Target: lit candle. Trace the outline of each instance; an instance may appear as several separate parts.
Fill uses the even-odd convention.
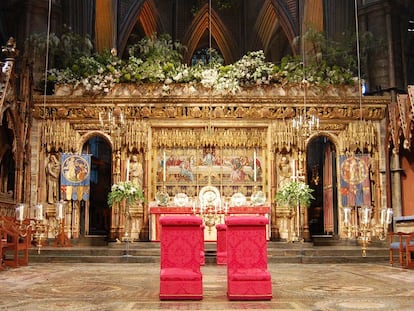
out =
[[[387,208],[386,219],[386,223],[389,224],[392,222],[392,216],[393,212],[391,208]]]
[[[386,209],[382,209],[381,212],[380,224],[383,225],[384,225],[385,221],[385,217],[387,212]]]
[[[370,209],[368,207],[364,207],[361,209],[362,215],[362,223],[364,224],[368,224],[369,222],[369,217]]]
[[[35,216],[36,220],[40,221],[43,220],[43,208],[42,204],[37,204],[35,207]]]
[[[129,177],[130,165],[130,161],[128,157],[126,167],[126,181],[129,181]]]
[[[57,214],[56,218],[59,220],[63,218],[63,205],[60,201],[57,205]]]
[[[24,205],[22,204],[18,204],[15,210],[16,214],[16,217],[18,221],[23,221],[24,219]]]
[[[164,150],[163,157],[163,182],[167,181],[166,180],[166,155]]]
[[[254,172],[254,182],[256,182],[256,176],[257,178],[256,173],[256,150],[254,150],[254,158],[253,160],[254,164],[253,162]]]
[[[350,209],[348,208],[344,208],[344,224],[347,225],[348,225],[349,221],[349,219]]]

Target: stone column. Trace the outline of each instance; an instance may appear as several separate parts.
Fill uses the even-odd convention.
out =
[[[391,179],[391,196],[392,204],[394,215],[394,217],[398,217],[402,215],[402,211],[401,190],[401,173],[402,169],[400,168],[400,164],[399,153],[393,151],[391,157],[390,165]]]

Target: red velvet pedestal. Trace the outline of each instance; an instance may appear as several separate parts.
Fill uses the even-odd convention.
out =
[[[194,216],[164,216],[160,218],[161,234],[160,244],[161,250],[160,290],[159,296],[161,300],[200,300],[203,298],[202,277],[200,266],[200,255],[201,251],[200,236],[200,230],[202,223],[201,218]]]
[[[216,257],[216,261],[217,265],[226,265],[227,261],[227,256],[226,225],[224,224],[216,224],[217,236]]]
[[[227,294],[229,300],[270,300],[272,297],[271,275],[267,269],[267,253],[266,226],[269,220],[263,216],[231,216],[226,218],[225,222],[227,226]]]

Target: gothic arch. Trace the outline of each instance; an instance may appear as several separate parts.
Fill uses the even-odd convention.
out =
[[[311,136],[308,140],[306,146],[306,163],[305,167],[306,177],[306,182],[311,186],[314,191],[314,195],[315,199],[309,207],[308,222],[309,230],[311,235],[326,234],[338,234],[339,225],[338,220],[339,211],[338,210],[338,196],[339,196],[337,184],[339,174],[338,167],[339,156],[338,158],[339,143],[336,136],[330,133],[324,132],[320,132]]]
[[[215,40],[219,50],[223,56],[225,63],[233,63],[238,56],[234,53],[239,50],[236,47],[237,45],[233,39],[224,23],[221,20],[217,13],[212,8],[211,13],[211,35]],[[188,49],[183,59],[184,63],[189,63],[193,54],[197,50],[200,40],[205,32],[205,31],[209,31],[209,8],[206,3],[199,11],[197,15],[192,22],[183,40],[183,43]]]
[[[113,151],[114,146],[113,141],[112,141],[110,136],[107,134],[101,131],[91,131],[87,133],[80,138],[76,147],[76,149],[79,154],[82,153],[82,149],[85,143],[88,142],[89,139],[96,136],[102,137],[108,144]]]
[[[296,47],[292,45],[294,38],[298,36],[300,31],[299,22],[298,23],[299,17],[299,6],[298,1],[292,0],[270,0],[278,17],[280,21],[280,25],[285,33],[293,51],[297,54],[299,51],[297,45]]]
[[[261,8],[256,20],[254,27],[256,34],[252,43],[252,50],[258,50],[262,49],[269,60],[275,62],[280,60],[286,52],[288,46],[292,52],[293,50],[292,43],[288,41],[288,39],[281,26],[279,18],[270,0],[266,0]]]
[[[320,131],[318,132],[313,134],[307,139],[305,148],[307,148],[312,139],[323,136],[324,137],[328,138],[334,145],[337,152],[340,152],[341,148],[340,147],[339,141],[337,136],[331,133],[324,131]]]
[[[122,55],[126,47],[127,42],[130,35],[136,24],[140,23],[145,34],[145,36],[149,36],[155,33],[162,33],[162,26],[157,8],[153,0],[139,0],[129,6],[127,14],[122,18],[119,24],[118,39],[118,45],[119,55]]]

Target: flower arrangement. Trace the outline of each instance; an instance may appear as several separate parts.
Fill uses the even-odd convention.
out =
[[[223,60],[215,50],[210,51],[211,59],[208,64],[198,63],[192,66],[182,63],[181,52],[186,48],[178,42],[173,42],[168,35],[146,37],[128,49],[129,58],[125,60],[121,59],[114,50],[98,54],[81,56],[70,66],[63,69],[53,69],[49,71],[48,81],[59,83],[67,83],[82,86],[92,94],[107,94],[116,83],[164,83],[163,90],[167,93],[172,83],[198,83],[222,95],[235,94],[243,87],[250,86],[264,85],[274,83],[284,84],[289,83],[297,83],[303,80],[303,66],[299,57],[284,57],[279,65],[267,61],[263,50],[249,52],[233,64],[224,65]],[[328,84],[354,84],[353,74],[348,68],[336,66],[330,66],[321,59],[318,63],[309,64],[307,69],[307,79],[310,83],[319,85]]]
[[[281,187],[277,193],[275,199],[275,201],[289,207],[295,207],[299,205],[302,206],[309,207],[311,200],[315,199],[313,195],[312,196],[313,189],[309,188],[309,186],[303,182],[299,181],[290,181],[281,186]]]
[[[143,192],[141,188],[135,184],[129,181],[121,182],[115,184],[111,186],[111,191],[108,195],[108,205],[111,206],[116,203],[118,203],[125,199],[128,204],[132,204],[136,201],[140,201],[144,200]]]

